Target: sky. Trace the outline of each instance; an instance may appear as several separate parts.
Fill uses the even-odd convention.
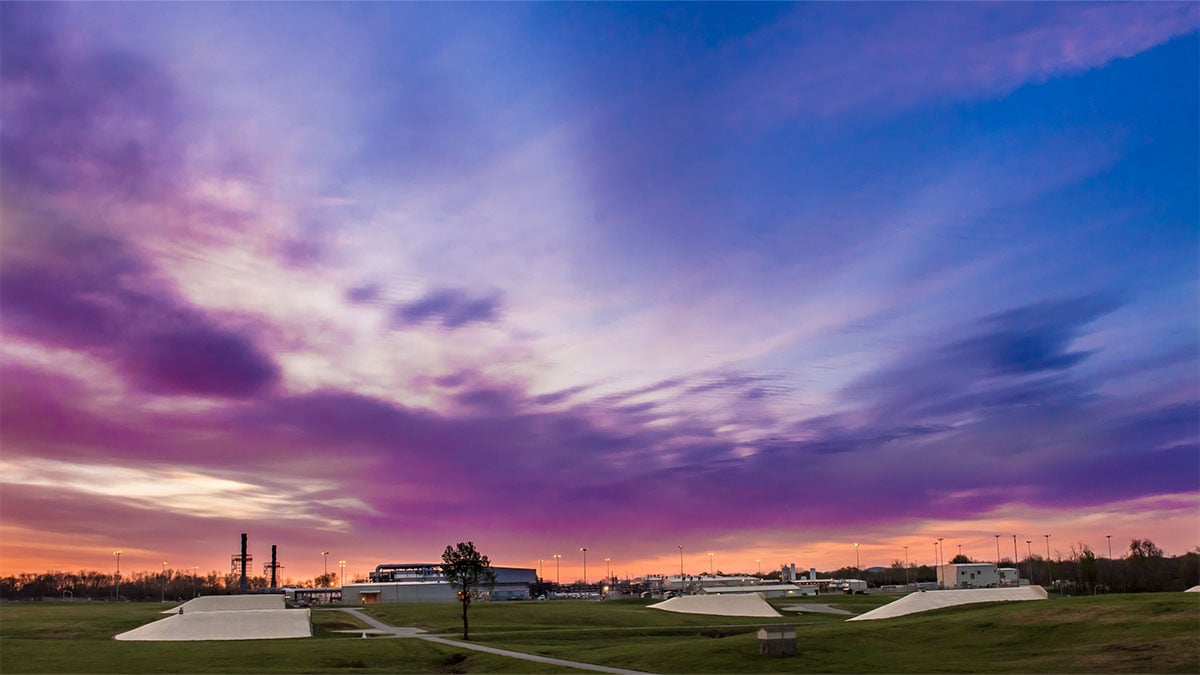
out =
[[[470,540],[497,565],[543,568],[543,577],[566,581],[588,576],[678,572],[696,572],[933,562],[934,543],[988,562],[1013,550],[1066,557],[1083,545],[1119,556],[1133,538],[1150,538],[1172,556],[1200,547],[1200,7],[1195,3],[808,4],[36,3],[0,3],[0,573],[113,568],[120,548],[122,569],[226,569],[244,531],[257,567],[277,544],[284,577],[307,578],[344,559],[350,575],[390,562],[438,562],[445,545]]]

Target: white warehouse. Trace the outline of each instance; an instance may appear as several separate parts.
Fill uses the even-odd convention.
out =
[[[996,588],[1002,584],[996,563],[950,563],[937,567],[937,581],[940,588],[951,589]]]

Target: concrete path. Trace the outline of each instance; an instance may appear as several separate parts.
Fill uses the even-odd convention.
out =
[[[627,670],[513,651],[429,635],[422,629],[410,627],[393,627],[378,621],[356,608],[341,608],[342,610],[355,616],[374,628],[397,637],[416,638],[432,642],[534,662],[574,669],[623,675],[647,675],[639,671]]]
[[[839,608],[833,607],[827,604],[805,603],[782,607],[786,611],[792,611],[808,613],[822,613],[852,616],[855,613]]]

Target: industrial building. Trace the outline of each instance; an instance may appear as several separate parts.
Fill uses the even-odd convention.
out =
[[[342,586],[341,602],[345,604],[365,604],[423,602],[449,602],[457,600],[456,591],[442,576],[439,565],[426,563],[410,564],[381,564],[370,574],[367,582],[347,584]],[[525,568],[491,567],[496,576],[496,583],[492,588],[481,587],[474,590],[481,598],[493,600],[521,600],[531,598],[530,585],[537,582],[536,569]]]
[[[760,584],[744,586],[724,586],[702,587],[701,592],[707,595],[731,595],[756,593],[760,594],[765,598],[779,598],[809,596],[817,596],[817,589],[811,586],[805,587],[789,583],[782,583],[778,584]]]
[[[999,571],[996,564],[990,563],[949,563],[937,567],[937,580],[940,588],[951,589],[997,588],[1002,585]]]

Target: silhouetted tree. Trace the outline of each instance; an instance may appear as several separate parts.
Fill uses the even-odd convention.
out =
[[[458,597],[462,605],[463,635],[464,640],[469,639],[468,626],[468,610],[471,600],[472,589],[485,584],[489,589],[494,586],[496,578],[488,557],[479,553],[471,541],[464,543],[460,542],[455,546],[448,545],[443,553],[441,569],[443,575],[453,588],[457,589]]]

